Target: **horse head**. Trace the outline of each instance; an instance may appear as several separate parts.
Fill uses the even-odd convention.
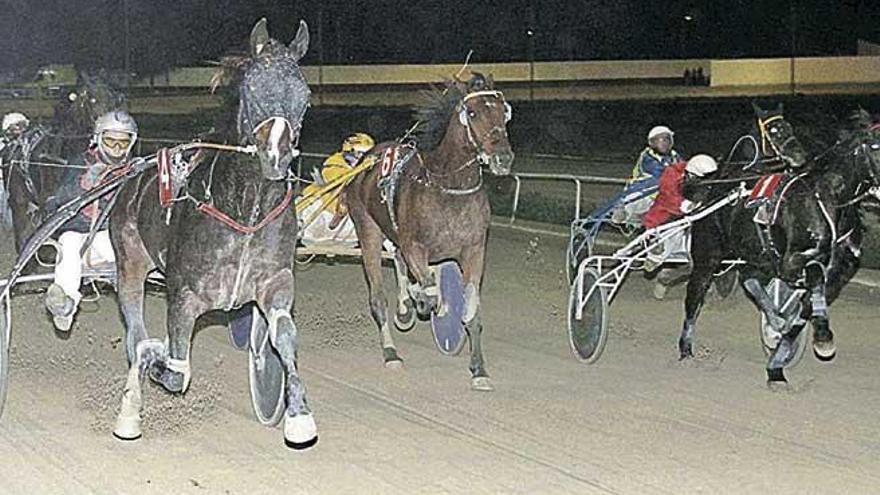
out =
[[[55,116],[56,120],[66,134],[77,135],[90,135],[97,117],[114,110],[125,108],[126,103],[124,95],[115,91],[100,77],[81,72],[78,76],[77,86],[63,97],[55,109]]]
[[[770,158],[777,158],[785,162],[791,167],[799,168],[807,161],[807,152],[795,135],[791,124],[783,117],[783,106],[780,102],[774,110],[765,110],[753,102],[752,103],[756,118],[756,126],[760,143],[760,152],[763,157]]]
[[[857,165],[862,162],[866,168],[864,172],[869,179],[872,186],[876,188],[880,186],[880,123],[873,123],[866,121],[862,130],[853,133],[853,146],[851,149],[851,153]]]
[[[307,24],[302,20],[294,38],[288,46],[269,37],[266,18],[257,21],[250,35],[248,55],[243,57],[228,57],[224,62],[225,67],[215,75],[212,85],[214,89],[232,72],[233,79],[230,90],[237,90],[238,108],[236,119],[236,129],[239,143],[255,147],[263,177],[269,180],[278,180],[286,177],[290,163],[299,153],[297,149],[304,117],[309,105],[310,91],[299,64],[308,49],[309,37]]]
[[[506,102],[502,93],[494,89],[494,82],[491,76],[474,73],[469,81],[457,81],[455,84],[462,97],[456,108],[449,125],[460,125],[464,127],[469,144],[476,153],[478,162],[489,167],[491,172],[497,175],[506,175],[510,173],[514,155],[508,138],[507,123],[512,119],[512,107]]]

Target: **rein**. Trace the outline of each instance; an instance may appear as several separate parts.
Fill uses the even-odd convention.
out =
[[[268,225],[282,214],[292,203],[294,196],[294,191],[292,183],[288,181],[285,195],[281,202],[277,205],[256,225],[250,226],[238,222],[209,202],[198,200],[187,194],[186,198],[190,199],[194,203],[197,210],[207,216],[220,222],[238,233],[249,235],[254,234]],[[252,156],[256,154],[256,145],[242,146],[198,142],[180,145],[168,150],[169,155],[195,149],[206,149],[246,154]],[[193,171],[194,168],[187,170],[187,176]],[[207,197],[210,198],[210,190]]]

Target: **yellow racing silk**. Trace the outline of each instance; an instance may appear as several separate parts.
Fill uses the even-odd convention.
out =
[[[325,184],[328,183],[350,171],[352,169],[344,158],[341,152],[336,152],[328,157],[323,163],[321,171],[321,176]],[[325,210],[335,214],[340,210],[339,200],[337,195],[329,195],[321,200],[326,203]],[[303,189],[302,196],[307,197],[319,193],[324,185],[313,183]]]

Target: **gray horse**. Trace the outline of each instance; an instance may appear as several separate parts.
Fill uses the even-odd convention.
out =
[[[131,365],[115,435],[126,440],[140,437],[141,377],[146,374],[172,392],[185,393],[191,377],[190,354],[194,325],[199,316],[211,310],[230,310],[255,301],[268,330],[260,346],[271,344],[283,364],[286,389],[284,436],[289,447],[304,448],[317,442],[317,431],[297,369],[298,333],[291,314],[294,298],[294,275],[292,270],[298,223],[290,205],[293,193],[288,177],[289,165],[295,156],[302,122],[309,104],[310,92],[298,63],[308,49],[308,28],[303,21],[294,39],[288,47],[269,37],[264,18],[253,27],[248,56],[227,58],[214,83],[228,82],[227,116],[218,126],[220,141],[249,147],[254,153],[233,155],[209,151],[192,157],[201,163],[190,175],[179,200],[166,210],[157,202],[159,181],[155,170],[142,174],[123,187],[109,221],[117,262],[119,306],[126,323],[126,349]],[[148,340],[143,311],[145,278],[155,268],[164,274],[167,286],[167,341]]]

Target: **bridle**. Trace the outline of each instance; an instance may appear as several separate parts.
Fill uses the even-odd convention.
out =
[[[495,125],[484,133],[478,136],[474,132],[470,112],[465,102],[475,98],[486,98],[491,97],[499,100],[503,103],[505,112],[504,123],[510,122],[512,115],[512,108],[505,100],[502,92],[495,90],[481,90],[469,93],[463,97],[457,108],[458,116],[458,122],[464,127],[468,140],[474,151],[474,157],[452,171],[445,173],[438,173],[431,170],[422,161],[425,172],[430,183],[446,194],[457,195],[466,195],[474,193],[480,190],[483,184],[483,174],[482,167],[478,167],[479,178],[476,185],[462,189],[450,188],[438,185],[436,180],[430,181],[431,177],[438,178],[451,176],[474,165],[484,165],[488,164],[485,151],[482,144],[485,139],[496,132],[507,132],[504,126]]]
[[[775,115],[764,119],[758,117],[757,124],[761,139],[761,151],[764,156],[774,156],[781,160],[791,163],[794,161],[785,154],[785,148],[793,141],[797,140],[796,136],[792,133],[779,145],[771,136],[771,130],[769,124],[776,121],[784,121],[783,115]]]
[[[505,111],[505,124],[511,120],[512,116],[512,108],[505,100],[502,92],[495,90],[483,90],[469,93],[465,95],[459,105],[459,123],[465,127],[467,137],[479,157],[484,154],[482,143],[486,138],[497,131],[505,132],[505,127],[496,125],[492,127],[477,139],[474,133],[469,110],[465,103],[471,99],[481,97],[492,97],[498,99],[503,103]]]

